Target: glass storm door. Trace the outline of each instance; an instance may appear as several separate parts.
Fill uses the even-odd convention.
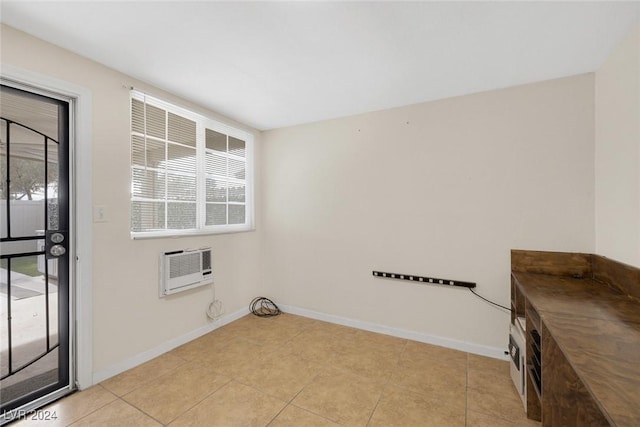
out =
[[[35,401],[70,386],[69,269],[69,102],[2,85],[0,91],[0,358],[0,424],[7,422],[7,415],[17,408],[33,405]]]

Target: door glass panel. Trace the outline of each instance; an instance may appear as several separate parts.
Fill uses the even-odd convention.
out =
[[[51,274],[48,281],[38,256],[24,256],[1,260],[0,292],[2,303],[0,307],[0,314],[4,319],[8,314],[9,305],[7,299],[11,302],[11,325],[3,321],[0,330],[0,370],[5,378],[1,381],[0,398],[1,402],[8,402],[17,398],[26,390],[35,390],[58,383],[58,351],[55,347],[58,342],[58,312],[57,289]],[[9,356],[9,334],[11,338],[11,356]],[[10,367],[14,374],[8,376]]]
[[[40,243],[37,239],[28,239],[30,240],[6,241],[0,242],[0,253],[5,256],[14,255],[25,253],[29,253],[39,251]]]

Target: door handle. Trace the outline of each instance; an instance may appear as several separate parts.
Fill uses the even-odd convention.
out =
[[[63,242],[65,238],[63,234],[59,232],[53,232],[50,238],[53,243],[58,244]]]
[[[56,257],[58,257],[63,255],[66,253],[66,249],[61,245],[53,245],[50,250],[49,252],[51,256]]]
[[[67,232],[63,230],[50,230],[46,232],[45,243],[45,255],[47,259],[51,259],[60,257],[64,255],[67,251]]]

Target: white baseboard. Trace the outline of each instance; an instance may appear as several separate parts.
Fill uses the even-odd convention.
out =
[[[225,316],[219,319],[186,334],[170,340],[156,347],[146,351],[124,361],[110,366],[102,370],[93,373],[93,384],[97,384],[120,373],[124,372],[161,355],[212,331],[244,316],[249,313],[248,308],[244,308]]]
[[[505,355],[506,348],[499,348],[486,346],[474,343],[456,340],[427,334],[419,332],[401,329],[364,321],[352,319],[287,305],[279,305],[279,308],[284,312],[351,327],[364,330],[416,341],[440,346],[475,354],[503,360],[508,360],[508,355]]]

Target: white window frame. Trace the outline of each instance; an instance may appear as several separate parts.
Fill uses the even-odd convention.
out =
[[[130,230],[131,239],[138,239],[203,235],[255,231],[254,206],[254,135],[249,132],[213,119],[187,109],[151,96],[139,91],[131,90],[129,116],[131,121],[132,103],[134,99],[153,105],[196,122],[196,229],[172,229],[148,231],[136,231]],[[245,141],[245,224],[205,225],[206,213],[205,132],[206,128]],[[133,196],[133,170],[131,157],[133,146],[131,137],[129,166],[130,178],[130,190],[129,217],[131,222],[132,212],[132,205],[135,200]],[[129,134],[133,136],[130,122]]]

